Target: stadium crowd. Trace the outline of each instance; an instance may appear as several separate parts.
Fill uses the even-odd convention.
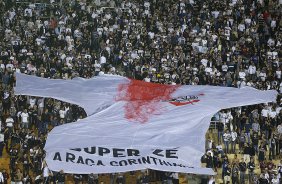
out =
[[[64,0],[61,7],[56,1],[52,0],[46,4],[26,3],[14,0],[0,0],[0,83],[0,118],[0,158],[5,148],[10,158],[10,173],[4,170],[0,170],[0,184],[8,182],[9,177],[13,183],[65,183],[65,175],[63,171],[51,174],[44,161],[44,145],[47,134],[54,126],[75,121],[86,116],[84,110],[75,105],[52,99],[24,96],[15,96],[13,90],[15,83],[15,72],[19,72],[42,77],[56,79],[60,78],[68,80],[78,76],[86,78],[107,74],[122,75],[139,80],[166,84],[213,85],[236,87],[250,86],[262,90],[274,89],[280,93],[276,103],[263,104],[224,110],[215,115],[212,120],[216,122],[217,137],[208,136],[206,145],[207,153],[202,157],[202,161],[206,166],[222,172],[221,177],[224,183],[237,183],[282,184],[282,178],[282,135],[282,107],[281,94],[282,90],[281,69],[282,22],[281,15],[282,4],[281,0],[158,0],[122,0],[88,1]],[[91,174],[87,176],[73,175],[75,183],[83,181],[89,183],[98,183],[98,175]],[[164,178],[167,182],[178,183],[177,174],[166,174]],[[145,173],[137,182],[144,184],[149,183],[149,177]],[[126,183],[120,174],[115,183]],[[235,154],[234,158],[229,158],[230,154]]]

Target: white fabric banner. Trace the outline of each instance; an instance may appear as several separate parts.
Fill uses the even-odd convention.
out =
[[[79,105],[86,110],[88,117],[77,122],[63,125],[56,127],[49,133],[45,147],[47,153],[46,160],[50,169],[56,171],[63,169],[65,173],[108,173],[121,172],[148,168],[158,170],[211,175],[214,172],[210,169],[201,167],[200,159],[205,151],[205,135],[208,129],[211,117],[218,111],[222,109],[275,101],[277,93],[276,91],[261,91],[248,87],[240,89],[234,88],[210,86],[178,86],[155,84],[132,80],[119,76],[105,75],[90,79],[56,80],[45,79],[21,74],[17,74],[17,83],[15,89],[16,95],[24,95],[50,97]]]

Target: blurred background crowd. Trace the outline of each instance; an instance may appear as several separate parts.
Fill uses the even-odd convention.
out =
[[[65,183],[67,175],[62,172],[52,173],[44,162],[44,145],[48,132],[55,126],[75,121],[86,116],[84,110],[78,106],[52,99],[23,96],[15,96],[13,90],[16,81],[15,71],[47,78],[68,80],[77,77],[89,78],[103,74],[120,75],[149,82],[177,85],[213,85],[239,88],[249,86],[262,90],[274,89],[279,92],[276,103],[265,104],[222,110],[213,117],[210,130],[207,134],[206,153],[202,158],[203,166],[212,168],[218,173],[217,177],[211,178],[202,177],[202,183],[265,183],[282,184],[282,164],[281,160],[282,150],[282,108],[281,94],[282,90],[281,75],[282,66],[281,59],[282,36],[281,31],[282,21],[281,16],[282,0],[113,0],[57,0],[44,1],[0,0],[0,115],[0,158],[4,152],[9,156],[9,168],[0,170],[0,184],[10,181],[16,183]],[[163,173],[152,171],[142,171],[136,182],[147,184],[151,181],[151,173],[163,183],[179,183],[179,176],[175,173]],[[88,175],[71,175],[73,183],[100,183],[99,176],[94,174]],[[123,173],[110,176],[110,183],[127,183]]]

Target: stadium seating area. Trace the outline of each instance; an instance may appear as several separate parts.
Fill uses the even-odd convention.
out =
[[[140,183],[214,183],[236,183],[281,184],[282,172],[282,81],[281,77],[282,65],[281,61],[282,51],[281,17],[282,7],[281,0],[113,0],[57,0],[44,1],[0,0],[0,152],[0,184],[5,183],[51,183],[55,180],[62,179],[61,183],[97,183],[102,184],[125,183],[129,184]],[[89,78],[105,74],[120,75],[139,80],[150,82],[175,85],[209,85],[242,88],[248,86],[263,90],[278,90],[277,102],[223,110],[214,115],[209,132],[207,132],[206,153],[202,158],[203,167],[213,168],[218,174],[213,178],[188,174],[180,174],[152,171],[142,171],[111,175],[107,174],[97,176],[51,173],[44,164],[44,144],[49,131],[55,126],[76,121],[86,117],[84,110],[79,106],[47,98],[14,95],[15,77],[16,72],[47,78],[70,80],[77,77]]]

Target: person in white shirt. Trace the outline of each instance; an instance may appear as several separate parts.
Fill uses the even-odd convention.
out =
[[[235,153],[237,139],[237,135],[238,136],[236,131],[232,130],[231,133],[231,153]]]
[[[36,103],[36,98],[34,97],[30,97],[29,102],[30,107],[33,108],[33,107]]]
[[[269,111],[267,106],[266,106],[262,109],[261,113],[262,117],[267,118],[269,114]]]
[[[4,144],[4,135],[3,132],[2,134],[0,130],[0,158],[1,158],[3,154]],[[1,182],[1,173],[0,175],[0,184]]]
[[[245,81],[245,79],[241,79],[241,80],[237,82],[237,87],[240,88],[241,88],[247,85]]]
[[[7,117],[5,121],[6,125],[6,127],[10,127],[9,128],[11,127],[12,128],[14,123],[14,119],[10,116],[8,117]]]
[[[43,171],[42,176],[43,174],[44,182],[42,183],[49,183],[49,179],[51,174],[52,174],[47,165],[45,161],[43,161],[42,169]]]
[[[102,67],[99,61],[96,61],[94,65],[95,69],[95,76],[97,76],[101,70],[101,66]]]
[[[280,68],[278,68],[275,73],[277,78],[277,79],[281,79],[281,73],[282,73]]]
[[[225,153],[229,153],[229,144],[231,139],[231,135],[229,131],[230,130],[226,130],[224,134],[223,135],[224,144],[225,148]]]
[[[59,111],[59,113],[60,119],[65,121],[66,112],[62,107]]]
[[[277,112],[274,110],[270,110],[269,113],[269,117],[273,119],[277,116]]]
[[[249,76],[250,74],[251,79],[255,79],[254,78],[256,74],[256,66],[253,64],[249,66],[248,71]]]
[[[100,62],[102,65],[106,63],[106,57],[105,56],[101,56],[100,58]]]
[[[259,74],[259,76],[262,82],[263,80],[263,83],[266,79],[266,75],[267,76],[264,70],[262,70]]]
[[[241,79],[245,79],[246,75],[246,74],[242,69],[239,73],[239,78]]]
[[[238,29],[240,32],[244,32],[245,30],[245,24],[240,24],[238,25]]]
[[[209,179],[208,184],[214,184],[215,182],[215,178],[213,176]]]
[[[27,129],[29,128],[29,112],[28,114],[27,109],[23,109],[25,110],[20,114],[22,126],[22,128]]]
[[[4,183],[4,177],[1,171],[0,173],[0,183]]]
[[[227,73],[228,69],[228,66],[225,61],[224,64],[222,66],[222,71],[224,74]]]
[[[40,98],[37,100],[38,110],[38,115],[41,115],[43,113],[44,105],[44,98]]]

